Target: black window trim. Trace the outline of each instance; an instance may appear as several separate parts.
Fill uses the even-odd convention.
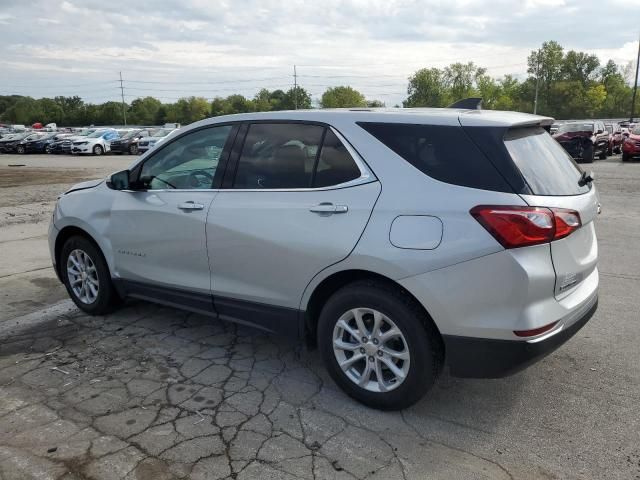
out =
[[[296,192],[333,190],[351,187],[377,181],[377,177],[359,153],[347,139],[333,126],[324,122],[305,120],[271,119],[242,120],[243,126],[247,126],[243,134],[237,135],[236,140],[232,148],[232,154],[226,167],[229,175],[225,174],[223,183],[221,189],[226,191],[239,192]],[[326,133],[326,129],[331,129],[350,154],[356,165],[360,171],[360,175],[358,178],[339,184],[323,187],[282,188],[266,189],[236,189],[232,188],[237,172],[239,160],[249,128],[251,124],[298,124],[318,126],[323,127],[324,129],[314,165],[314,171],[317,164]]]

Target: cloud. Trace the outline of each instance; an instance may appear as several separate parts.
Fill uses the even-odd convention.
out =
[[[397,104],[405,94],[407,76],[422,66],[443,66],[456,61],[473,61],[488,68],[491,75],[526,74],[526,55],[546,40],[555,39],[568,49],[585,50],[598,55],[605,62],[609,57],[622,64],[634,58],[636,41],[634,28],[621,29],[621,18],[640,18],[640,5],[626,0],[612,0],[607,8],[620,14],[602,15],[602,2],[594,0],[326,0],[322,2],[267,0],[139,0],[135,2],[92,0],[32,0],[27,8],[17,2],[0,3],[0,65],[0,94],[19,93],[41,96],[73,93],[73,84],[87,85],[81,94],[90,102],[118,97],[117,78],[122,70],[128,95],[154,95],[168,100],[192,93],[209,97],[227,94],[235,89],[250,96],[261,86],[287,88],[292,82],[293,64],[298,64],[299,82],[317,96],[328,86],[349,83],[371,97]],[[597,34],[593,19],[598,19]]]

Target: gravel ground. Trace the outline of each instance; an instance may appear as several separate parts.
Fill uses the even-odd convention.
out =
[[[98,177],[127,165],[131,158],[109,157],[79,159],[20,157],[1,156],[0,180],[6,168],[62,169],[70,175],[46,174],[52,181],[0,189],[0,300],[3,306],[0,318],[0,479],[44,478],[157,479],[183,478],[330,479],[510,479],[640,479],[640,366],[638,297],[640,254],[634,246],[640,239],[640,164],[621,164],[619,156],[593,164],[604,210],[597,222],[601,259],[601,289],[599,310],[586,327],[558,351],[522,373],[502,380],[460,380],[444,375],[433,390],[415,406],[402,412],[381,412],[365,408],[346,397],[325,374],[316,352],[258,331],[136,301],[108,317],[87,317],[66,301],[50,270],[46,249],[46,222],[61,180]],[[1,167],[19,160],[31,167]]]

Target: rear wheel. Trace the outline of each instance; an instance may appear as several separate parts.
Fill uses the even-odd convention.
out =
[[[583,150],[583,154],[582,159],[584,163],[592,163],[594,162],[595,154],[595,150],[593,145],[587,145]]]
[[[622,154],[622,161],[624,162],[628,162],[630,158],[628,154],[624,152]]]
[[[603,144],[602,149],[599,155],[599,159],[602,160],[606,159],[608,155],[607,151],[608,147],[604,145]]]
[[[19,154],[24,154],[25,152],[26,151],[24,146],[22,145],[18,145],[16,148],[16,152]]]
[[[137,155],[138,153],[138,148],[137,144],[133,144],[129,146],[129,153],[132,155]]]
[[[99,156],[103,154],[104,152],[104,151],[102,147],[103,146],[97,145],[93,147],[93,154]]]
[[[321,313],[318,326],[318,339],[321,355],[331,377],[347,394],[370,407],[387,410],[406,408],[419,400],[434,383],[441,369],[442,361],[441,339],[435,327],[416,302],[404,293],[387,284],[376,281],[362,281],[345,286],[329,298]]]
[[[108,267],[102,254],[93,242],[84,237],[75,236],[68,239],[63,246],[60,257],[60,271],[66,288],[71,298],[78,308],[92,315],[102,315],[110,312],[119,304],[119,298],[112,283]]]

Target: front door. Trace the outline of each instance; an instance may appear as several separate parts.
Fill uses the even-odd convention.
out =
[[[132,191],[119,191],[112,206],[110,232],[116,273],[129,295],[163,301],[169,304],[185,304],[195,310],[212,311],[210,276],[206,245],[206,217],[217,191],[213,189],[219,163],[232,126],[215,126],[189,132],[166,144],[137,167],[132,175],[136,189]]]
[[[355,152],[347,148],[332,129],[319,125],[275,123],[250,124],[238,158],[231,158],[229,170],[236,172],[233,181],[215,197],[207,219],[207,239],[212,275],[212,285],[216,309],[221,317],[248,322],[269,331],[293,334],[298,326],[295,322],[303,291],[314,276],[325,268],[346,258],[355,246],[365,227],[381,188],[380,184]]]

